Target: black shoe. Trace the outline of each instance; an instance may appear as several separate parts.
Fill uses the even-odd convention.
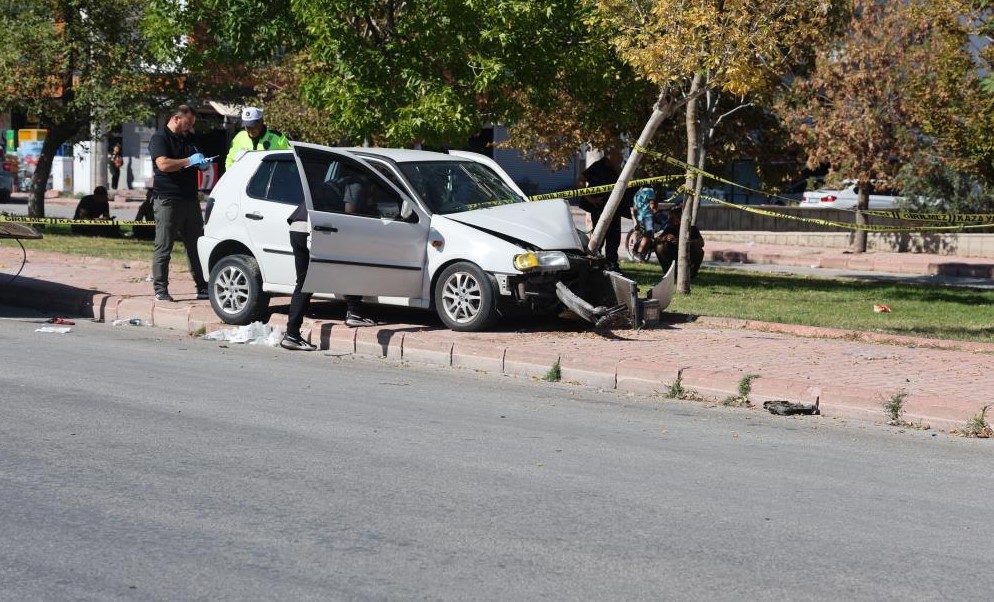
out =
[[[196,299],[201,300],[207,300],[210,298],[207,286],[197,289]]]
[[[369,318],[365,318],[351,312],[348,312],[346,316],[345,323],[347,326],[354,327],[362,327],[375,326],[375,322]]]
[[[155,293],[155,301],[171,302],[175,302],[173,298],[168,292],[164,291],[159,292]]]
[[[285,349],[294,350],[313,351],[317,349],[317,347],[311,344],[298,335],[286,334],[279,345]]]

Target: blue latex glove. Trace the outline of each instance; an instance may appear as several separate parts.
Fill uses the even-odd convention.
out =
[[[209,170],[210,166],[210,162],[209,160],[205,160],[205,161],[200,164],[199,163],[198,169],[203,172],[205,172]]]
[[[188,158],[189,164],[191,166],[199,166],[206,163],[205,156],[201,153],[197,152],[192,155]]]

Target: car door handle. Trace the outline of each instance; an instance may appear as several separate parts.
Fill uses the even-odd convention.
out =
[[[246,213],[245,216],[246,218],[254,220],[261,220],[263,219],[263,215],[261,213],[257,212],[254,212],[250,213]]]
[[[332,226],[313,226],[313,230],[317,232],[336,232],[339,230]]]

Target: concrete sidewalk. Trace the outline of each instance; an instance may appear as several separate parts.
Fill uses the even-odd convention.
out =
[[[385,325],[354,330],[343,325],[344,306],[336,302],[314,302],[305,326],[312,342],[324,350],[528,377],[543,377],[558,361],[563,381],[608,389],[666,395],[678,379],[681,386],[715,402],[736,395],[744,378],[752,375],[750,401],[760,407],[764,400],[781,399],[806,403],[818,401],[823,415],[886,422],[882,404],[899,393],[907,393],[905,419],[947,430],[961,428],[989,402],[989,391],[994,390],[994,371],[990,370],[994,343],[968,343],[722,319],[695,319],[663,313],[670,320],[653,329],[617,331],[602,337],[580,323],[506,320],[497,332],[461,333],[445,330],[432,312],[372,305],[369,315]],[[21,250],[12,240],[0,245],[0,303],[33,307],[61,316],[104,320],[140,318],[155,326],[190,332],[223,328],[207,301],[196,301],[192,281],[182,265],[173,265],[171,290],[177,303],[156,303],[152,296],[149,261],[133,262],[28,251],[26,264],[18,278],[9,278],[21,264]],[[830,250],[763,247],[708,242],[709,259],[731,258],[797,265],[841,265],[866,269],[885,267],[889,272],[920,275],[952,270],[955,264],[982,266],[988,261],[926,255],[871,253],[857,257]],[[270,325],[284,326],[288,298],[275,298]]]

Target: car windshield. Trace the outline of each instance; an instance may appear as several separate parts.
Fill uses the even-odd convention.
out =
[[[509,204],[526,202],[527,201],[503,181],[499,175],[485,165],[470,161],[454,161],[440,162],[415,162],[399,164],[400,169],[417,193],[433,213],[442,214],[449,214]]]

